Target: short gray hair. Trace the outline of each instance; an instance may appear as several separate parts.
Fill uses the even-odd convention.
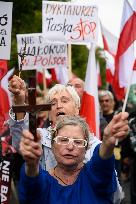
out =
[[[114,97],[112,93],[113,92],[111,92],[108,90],[101,90],[99,93],[99,99],[101,99],[101,97],[108,95],[112,101],[113,99],[114,101]]]
[[[52,98],[54,95],[54,94],[58,93],[62,91],[66,91],[70,94],[72,98],[75,103],[75,104],[79,109],[80,107],[80,98],[77,93],[75,89],[73,88],[75,87],[70,86],[66,86],[61,84],[57,84],[51,88],[48,92],[46,98],[46,103],[50,103]]]
[[[89,140],[90,134],[89,127],[84,118],[82,118],[79,116],[72,116],[64,115],[66,116],[61,116],[57,121],[55,128],[54,127],[51,131],[52,140],[52,144],[54,140],[53,139],[57,136],[58,132],[58,130],[62,128],[67,125],[79,126],[81,127],[86,140],[87,140],[87,144],[86,149],[88,149],[89,145]]]

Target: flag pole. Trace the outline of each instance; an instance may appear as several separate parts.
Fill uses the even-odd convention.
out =
[[[71,60],[72,56],[72,50],[71,52],[72,48],[71,44],[68,44],[68,63],[67,61],[68,66],[68,70],[69,80],[71,78],[72,74],[72,64]]]
[[[121,113],[122,111],[122,113],[125,112],[126,107],[128,98],[131,85],[133,74],[133,68],[129,79],[128,88],[127,86],[125,98],[123,105]],[[117,146],[119,141],[120,140],[116,139],[115,146]]]

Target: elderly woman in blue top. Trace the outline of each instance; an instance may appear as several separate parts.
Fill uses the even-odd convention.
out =
[[[106,128],[104,132],[103,142],[95,148],[93,156],[90,161],[85,164],[83,162],[87,148],[88,148],[89,132],[88,127],[84,119],[83,119],[78,116],[60,116],[55,127],[52,131],[52,149],[56,159],[57,163],[56,167],[48,172],[40,168],[39,164],[39,160],[42,153],[42,149],[39,143],[40,139],[40,135],[37,135],[37,141],[34,141],[34,137],[29,131],[24,130],[20,145],[20,150],[25,160],[25,164],[21,171],[20,190],[20,203],[22,204],[26,203],[41,204],[85,204],[83,203],[92,204],[105,204],[112,203],[112,196],[114,191],[116,191],[116,181],[114,167],[113,149],[117,138],[121,140],[126,137],[128,130],[128,123],[127,119],[128,115],[127,113],[120,113],[115,116]]]

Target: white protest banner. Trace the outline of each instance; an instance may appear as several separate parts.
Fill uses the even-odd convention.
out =
[[[87,44],[91,42],[97,42],[98,28],[98,11],[97,7],[89,4],[64,2],[59,2],[43,1],[42,12],[42,32],[44,33],[44,37],[46,37],[46,39],[63,41],[69,44]]]
[[[36,33],[34,34],[18,34],[17,37],[17,42],[18,52],[20,55],[23,51],[26,43],[26,54],[24,62],[22,69],[24,70],[28,70],[46,68],[51,68],[60,66],[61,67],[66,67],[67,65],[67,45],[64,43],[55,42],[55,40],[53,43],[45,40],[42,35],[41,33]],[[18,57],[19,64],[20,66],[21,59],[22,58]]]
[[[0,1],[0,59],[9,60],[10,58],[11,42],[11,36],[12,20],[12,11],[13,3],[11,2],[4,2]]]

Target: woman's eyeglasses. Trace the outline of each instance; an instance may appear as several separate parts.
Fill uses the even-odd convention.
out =
[[[64,136],[57,136],[53,139],[57,144],[62,145],[66,145],[70,144],[71,141],[72,143],[75,147],[80,147],[78,148],[82,147],[86,147],[87,145],[87,141],[83,139],[75,139]]]

